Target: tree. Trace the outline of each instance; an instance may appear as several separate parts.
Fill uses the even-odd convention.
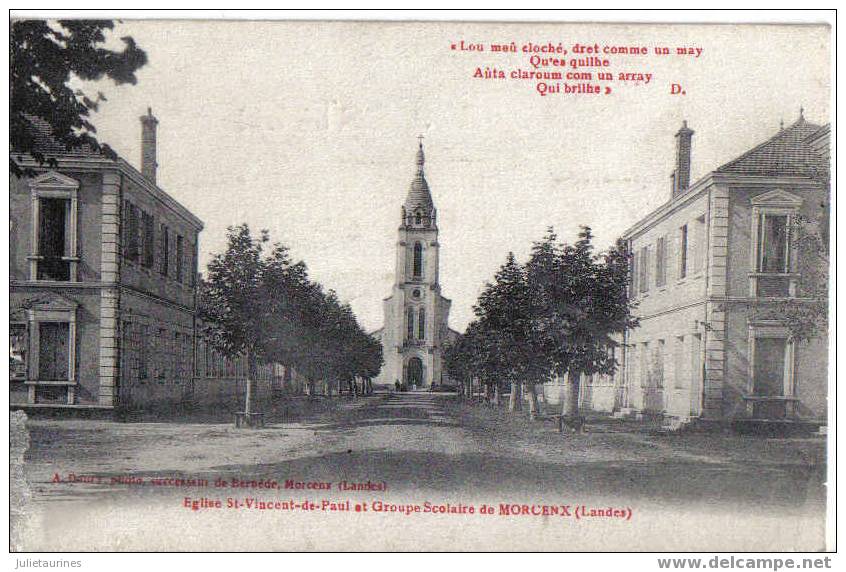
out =
[[[114,159],[115,154],[108,146],[100,144],[95,137],[96,129],[89,117],[106,98],[101,92],[90,95],[70,85],[73,80],[96,81],[106,77],[118,84],[135,84],[137,80],[135,72],[148,62],[146,54],[129,35],[122,37],[123,50],[115,51],[105,48],[106,31],[113,29],[114,23],[108,20],[61,20],[53,22],[42,20],[19,20],[11,23],[10,38],[10,144],[15,153],[28,154],[40,163],[50,162],[37,147],[32,127],[33,121],[42,122],[48,126],[54,140],[68,150],[79,149],[85,145]],[[10,170],[16,177],[26,173],[10,158]]]
[[[453,341],[446,344],[444,350],[444,365],[449,377],[460,382],[462,386],[462,393],[467,399],[472,399],[472,384],[474,377],[480,376],[483,378],[487,377],[486,371],[490,370],[484,343],[486,339],[482,324],[478,320],[474,320],[469,325],[465,333]]]
[[[268,248],[270,235],[263,230],[258,238],[252,238],[248,225],[244,224],[227,229],[227,247],[224,253],[215,255],[208,265],[207,278],[203,284],[201,314],[208,324],[207,334],[212,344],[229,358],[245,354],[248,364],[248,374],[244,413],[248,425],[252,426],[260,416],[256,416],[252,408],[258,362],[278,361],[289,365],[301,349],[299,291],[307,284],[304,263],[292,264],[286,248],[276,243]]]
[[[628,297],[629,257],[625,244],[620,240],[609,251],[597,255],[593,250],[591,228],[582,226],[575,244],[553,248],[554,234],[550,231],[544,241],[534,249],[532,258],[527,265],[527,277],[535,295],[538,325],[542,330],[546,355],[554,374],[569,379],[569,396],[561,412],[578,430],[581,426],[579,399],[582,376],[600,374],[612,375],[619,365],[614,350],[619,344],[615,337],[638,324],[632,313],[634,308]]]
[[[806,342],[828,331],[829,254],[829,243],[827,235],[828,209],[823,207],[817,220],[807,216],[797,215],[791,217],[790,235],[796,252],[798,280],[796,297],[777,303],[775,309],[777,315],[786,323],[790,336],[801,342]]]
[[[543,377],[546,367],[534,318],[534,301],[525,270],[516,260],[510,251],[505,263],[495,275],[494,283],[487,286],[480,296],[474,310],[484,328],[487,345],[488,382],[497,384],[502,381],[511,385],[509,407],[511,411],[521,408],[520,390],[524,384],[530,392],[530,415],[535,416],[538,411],[538,404],[533,390],[536,383]]]

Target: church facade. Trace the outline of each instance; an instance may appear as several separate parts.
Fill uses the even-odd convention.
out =
[[[439,251],[437,213],[424,172],[425,157],[421,141],[417,152],[416,165],[417,169],[401,212],[396,254],[395,279],[391,296],[383,300],[384,321],[382,328],[373,333],[382,343],[384,364],[375,384],[393,385],[398,382],[410,388],[427,388],[449,382],[443,367],[443,344],[459,335],[447,326],[451,301],[441,295],[439,276]]]

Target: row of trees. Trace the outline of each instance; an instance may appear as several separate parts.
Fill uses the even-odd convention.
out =
[[[570,379],[570,395],[561,414],[575,421],[579,420],[578,397],[581,376],[596,374],[613,374],[619,365],[614,350],[619,343],[616,335],[637,325],[628,291],[629,252],[621,241],[605,252],[596,252],[592,243],[593,238],[590,227],[582,227],[575,244],[561,243],[551,227],[542,239],[534,243],[529,260],[521,265],[511,252],[491,283],[487,284],[474,307],[475,319],[461,338],[445,350],[445,362],[450,376],[472,387],[473,380],[478,379],[498,404],[501,388],[510,386],[509,410],[521,408],[521,392],[524,387],[528,393],[531,415],[537,415],[538,407],[535,386],[556,377]]]
[[[258,363],[280,363],[292,367],[306,378],[310,394],[314,394],[315,383],[320,380],[325,381],[328,394],[334,384],[346,384],[354,394],[356,377],[368,380],[379,373],[382,362],[381,344],[362,329],[349,305],[340,301],[333,290],[325,291],[321,285],[310,280],[305,263],[292,261],[288,249],[280,244],[270,242],[268,231],[261,231],[259,237],[253,237],[247,224],[227,228],[227,250],[214,256],[207,267],[207,275],[201,283],[200,298],[200,311],[210,343],[227,356],[246,355],[249,367],[245,412],[249,415]]]

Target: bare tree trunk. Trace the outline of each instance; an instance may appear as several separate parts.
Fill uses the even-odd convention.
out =
[[[534,383],[527,383],[526,388],[529,393],[529,411],[530,419],[534,420],[538,417],[539,411],[539,405]]]
[[[508,409],[510,412],[522,410],[521,382],[516,381],[511,381],[511,393],[509,399],[509,405]]]
[[[499,382],[497,381],[493,386],[493,393],[492,404],[497,407],[500,405],[500,391]]]
[[[567,400],[565,401],[562,413],[568,421],[568,424],[577,432],[581,432],[582,428],[582,423],[579,404],[580,400],[581,373],[568,373],[568,385]]]
[[[252,411],[252,402],[253,398],[255,379],[257,368],[256,360],[253,352],[247,350],[248,372],[248,376],[246,382],[245,406],[244,411],[248,419]]]

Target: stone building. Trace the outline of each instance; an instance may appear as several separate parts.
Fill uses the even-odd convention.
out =
[[[32,133],[41,151],[56,163],[39,164],[30,157],[12,151],[11,158],[32,175],[10,177],[10,403],[30,407],[113,408],[117,406],[180,401],[190,396],[193,373],[198,236],[204,224],[156,183],[156,119],[149,110],[142,118],[142,143],[141,172],[121,158],[111,159],[85,148],[69,152],[52,140],[46,123],[32,120]]]
[[[669,200],[626,231],[623,236],[633,253],[631,292],[638,305],[639,327],[627,332],[617,356],[622,365],[616,377],[596,376],[583,385],[582,404],[589,409],[670,417],[682,422],[693,420],[801,420],[824,422],[827,408],[828,341],[826,333],[809,341],[796,340],[778,310],[784,302],[813,303],[799,272],[798,249],[791,235],[799,218],[827,234],[829,194],[827,179],[829,127],[810,124],[801,114],[797,122],[690,185],[692,131],[685,123],[676,135],[676,163]],[[547,385],[545,392],[555,399],[557,387]]]
[[[383,301],[384,320],[383,327],[372,334],[382,342],[384,365],[374,384],[393,385],[398,382],[419,388],[442,384],[447,381],[442,362],[443,344],[458,335],[447,326],[451,301],[441,295],[439,276],[439,251],[437,213],[424,172],[425,157],[421,141],[416,158],[417,170],[402,208],[397,245],[395,279],[392,294]]]

